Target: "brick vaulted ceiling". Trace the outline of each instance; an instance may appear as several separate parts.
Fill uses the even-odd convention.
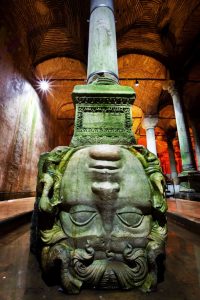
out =
[[[115,11],[119,65],[119,72],[122,84],[134,85],[134,79],[139,78],[141,83],[140,88],[136,89],[137,97],[135,104],[146,114],[157,113],[165,107],[172,107],[170,99],[162,89],[162,80],[170,77],[178,81],[182,90],[184,102],[187,109],[191,114],[200,109],[199,99],[200,93],[200,0],[115,0]],[[89,0],[1,0],[0,11],[2,18],[1,23],[2,27],[9,36],[7,47],[15,59],[16,66],[30,81],[36,67],[48,73],[45,68],[39,67],[52,58],[56,63],[51,65],[52,73],[59,72],[56,58],[61,57],[67,59],[71,62],[79,60],[79,67],[71,70],[67,75],[63,73],[63,67],[67,61],[62,66],[60,76],[76,77],[82,79],[86,77],[84,67],[87,63],[87,57],[89,6]],[[171,116],[175,117],[172,109]]]

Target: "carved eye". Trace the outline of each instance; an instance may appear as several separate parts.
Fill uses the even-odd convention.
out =
[[[138,227],[141,223],[143,219],[144,215],[139,214],[135,212],[124,212],[120,213],[117,213],[117,214],[119,218],[122,222],[123,223],[127,226],[130,227]]]
[[[77,207],[77,208],[71,210],[69,216],[71,220],[75,225],[79,226],[83,226],[88,224],[97,214],[97,212],[93,210],[91,210],[91,207],[89,210],[86,208]]]

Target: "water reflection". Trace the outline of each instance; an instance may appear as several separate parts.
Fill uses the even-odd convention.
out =
[[[23,299],[24,292],[26,284],[26,274],[28,270],[29,244],[29,229],[30,225],[25,225],[13,231],[0,239],[0,300],[19,300]]]
[[[57,300],[62,299],[66,299],[87,300],[99,299],[100,300],[119,300],[126,295],[127,300],[132,299],[134,294],[134,300],[140,300],[147,299],[147,296],[138,291],[108,291],[86,290],[82,291],[80,295],[76,296],[66,296],[58,286],[49,287],[43,282],[38,264],[33,255],[29,253],[29,224],[20,227],[0,239],[0,300],[32,300],[53,299]],[[167,248],[167,254],[165,278],[164,282],[160,283],[158,287],[158,291],[148,295],[148,299],[153,300],[193,300],[200,299],[200,237],[184,229],[169,222],[169,230]]]

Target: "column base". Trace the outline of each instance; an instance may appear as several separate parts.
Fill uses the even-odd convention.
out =
[[[200,193],[200,172],[198,171],[183,171],[182,173],[178,175],[178,177],[180,181],[180,191],[178,192],[195,193]]]
[[[180,185],[171,183],[172,184],[167,184],[166,192],[166,196],[167,198],[172,197],[177,194],[178,194],[180,189]]]

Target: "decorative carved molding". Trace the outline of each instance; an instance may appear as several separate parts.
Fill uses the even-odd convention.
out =
[[[128,104],[132,105],[133,101],[133,99],[129,97],[125,97],[119,96],[120,97],[114,96],[108,96],[110,97],[101,96],[97,97],[93,96],[77,96],[74,102],[77,104],[112,104],[119,105]]]
[[[77,146],[96,144],[122,144],[129,145],[135,143],[135,140],[132,131],[132,123],[131,106],[135,98],[135,94],[132,88],[118,85],[94,85],[80,86],[76,87],[73,93],[73,99],[76,106],[75,124],[74,135],[70,145]]]

